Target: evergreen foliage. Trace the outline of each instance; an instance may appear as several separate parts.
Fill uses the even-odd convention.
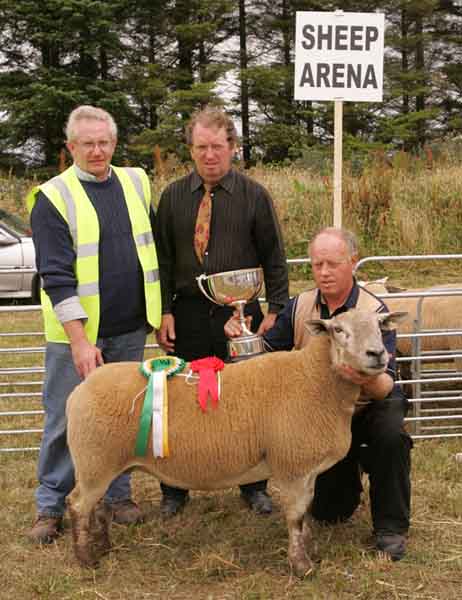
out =
[[[344,103],[345,155],[365,154],[372,149],[416,151],[441,138],[458,135],[462,129],[462,4],[456,0],[346,0],[342,2],[314,0],[154,0],[41,0],[39,7],[34,0],[0,0],[0,99],[2,108],[0,124],[0,166],[57,167],[63,143],[63,129],[67,115],[77,104],[92,103],[107,109],[115,115],[120,129],[119,154],[116,159],[152,166],[152,149],[158,144],[164,156],[173,152],[181,161],[189,156],[183,140],[184,124],[194,110],[208,103],[222,104],[242,121],[243,155],[246,166],[261,160],[265,162],[285,162],[309,156],[311,147],[325,146],[329,151],[333,137],[333,103],[303,102],[293,100],[295,13],[299,11],[381,11],[386,17],[384,102],[380,103]]]

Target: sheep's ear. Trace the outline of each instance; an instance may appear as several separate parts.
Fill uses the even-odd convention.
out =
[[[313,319],[305,322],[305,327],[310,335],[317,335],[324,334],[328,333],[331,325],[328,320],[318,319]]]
[[[391,285],[387,285],[386,288],[389,293],[397,293],[404,292],[408,289],[407,288],[403,288],[396,286]]]
[[[378,315],[379,317],[380,328],[387,331],[389,330],[396,329],[398,325],[408,317],[409,312],[392,312],[390,313],[382,313]]]
[[[376,285],[380,285],[386,288],[387,288],[387,286],[388,276],[382,278],[373,280],[358,280],[357,282],[359,286],[366,288],[372,285],[372,286]]]

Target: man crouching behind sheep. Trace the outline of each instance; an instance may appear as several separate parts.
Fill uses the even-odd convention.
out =
[[[362,409],[357,410],[352,420],[352,444],[345,458],[317,477],[314,497],[310,511],[312,517],[321,522],[332,523],[348,520],[359,504],[362,490],[361,470],[369,474],[371,514],[376,549],[396,561],[404,557],[410,517],[410,451],[413,442],[402,426],[407,410],[407,400],[398,386],[394,384],[396,331],[385,331],[383,335],[384,344],[390,356],[387,372],[368,377],[346,366],[341,373],[344,377],[361,386]],[[299,349],[307,345],[312,337],[304,325],[307,320],[316,318],[329,319],[352,308],[387,312],[387,306],[370,292],[358,286],[353,276],[354,267],[358,259],[358,245],[353,234],[343,229],[327,228],[320,231],[313,239],[309,247],[313,276],[318,288],[303,293],[292,299],[279,314],[273,327],[263,336],[267,351]],[[224,327],[229,338],[241,335],[239,323],[234,317]]]

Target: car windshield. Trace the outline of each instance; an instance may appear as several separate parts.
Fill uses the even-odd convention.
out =
[[[10,213],[0,209],[0,221],[4,223],[8,227],[14,230],[21,235],[25,235],[30,236],[31,232],[30,226],[23,220],[19,217]]]

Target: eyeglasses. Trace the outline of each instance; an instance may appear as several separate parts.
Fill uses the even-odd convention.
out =
[[[85,152],[90,152],[95,151],[97,147],[102,151],[105,152],[109,150],[114,143],[110,140],[102,140],[95,142],[91,141],[79,142],[75,142],[82,147]]]

